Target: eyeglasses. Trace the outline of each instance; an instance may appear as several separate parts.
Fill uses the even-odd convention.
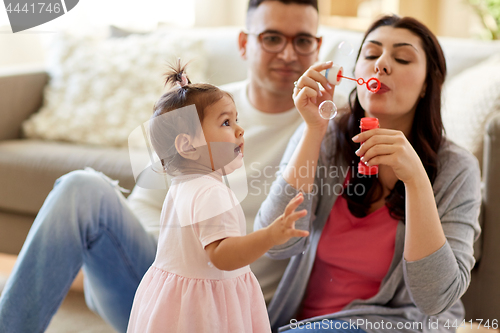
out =
[[[296,53],[300,55],[310,55],[316,51],[321,40],[321,38],[310,35],[305,34],[301,34],[291,37],[278,32],[268,32],[266,31],[259,34],[253,33],[246,33],[249,35],[256,35],[261,45],[264,50],[270,53],[278,53],[282,52],[285,48],[290,40]]]

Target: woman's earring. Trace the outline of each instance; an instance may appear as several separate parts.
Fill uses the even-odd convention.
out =
[[[426,93],[427,86],[427,82],[426,84],[425,82],[422,88],[422,90],[420,96],[421,98],[425,97]]]

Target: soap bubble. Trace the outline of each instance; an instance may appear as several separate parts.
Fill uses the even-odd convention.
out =
[[[348,56],[352,54],[354,51],[352,44],[346,41],[341,41],[343,42],[339,43],[338,47],[337,47],[340,54],[344,56]]]
[[[320,116],[324,119],[333,119],[337,114],[337,108],[334,102],[330,100],[325,100],[320,104],[318,109]]]

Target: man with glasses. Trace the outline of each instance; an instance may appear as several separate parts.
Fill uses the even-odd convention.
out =
[[[88,305],[119,332],[125,332],[135,292],[140,280],[155,258],[160,211],[166,194],[165,190],[147,190],[136,186],[127,201],[103,177],[88,171],[75,171],[61,177],[47,198],[32,227],[11,276],[0,298],[0,332],[39,332],[44,331],[67,293],[74,277],[82,265],[85,272],[85,297]],[[247,232],[253,231],[253,221],[261,204],[266,197],[281,158],[290,138],[303,119],[293,105],[292,93],[295,82],[318,58],[321,38],[317,37],[318,19],[317,0],[250,0],[248,9],[246,31],[239,34],[240,55],[248,62],[248,79],[221,88],[233,94],[239,114],[240,125],[245,129],[245,163],[248,185],[248,196],[241,202],[247,221]],[[260,283],[268,302],[272,296],[288,262],[274,261],[264,257],[253,263],[252,268]],[[152,228],[156,224],[156,233]]]
[[[289,111],[296,113],[291,95],[293,90],[293,84],[318,58],[318,54],[321,43],[321,38],[316,37],[319,19],[317,1],[268,1],[250,0],[248,10],[246,24],[247,32],[241,32],[239,38],[240,53],[248,63],[248,96],[250,103],[258,110],[264,113],[275,114]]]

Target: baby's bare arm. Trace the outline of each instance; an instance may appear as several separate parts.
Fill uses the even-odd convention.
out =
[[[225,238],[208,244],[205,248],[213,265],[219,269],[229,271],[243,267],[252,263],[274,246],[282,244],[292,237],[304,237],[310,234],[306,231],[295,229],[294,224],[297,219],[304,217],[307,213],[306,209],[295,213],[295,210],[303,200],[303,196],[300,192],[287,206],[284,213],[269,226],[254,232],[246,236]]]

